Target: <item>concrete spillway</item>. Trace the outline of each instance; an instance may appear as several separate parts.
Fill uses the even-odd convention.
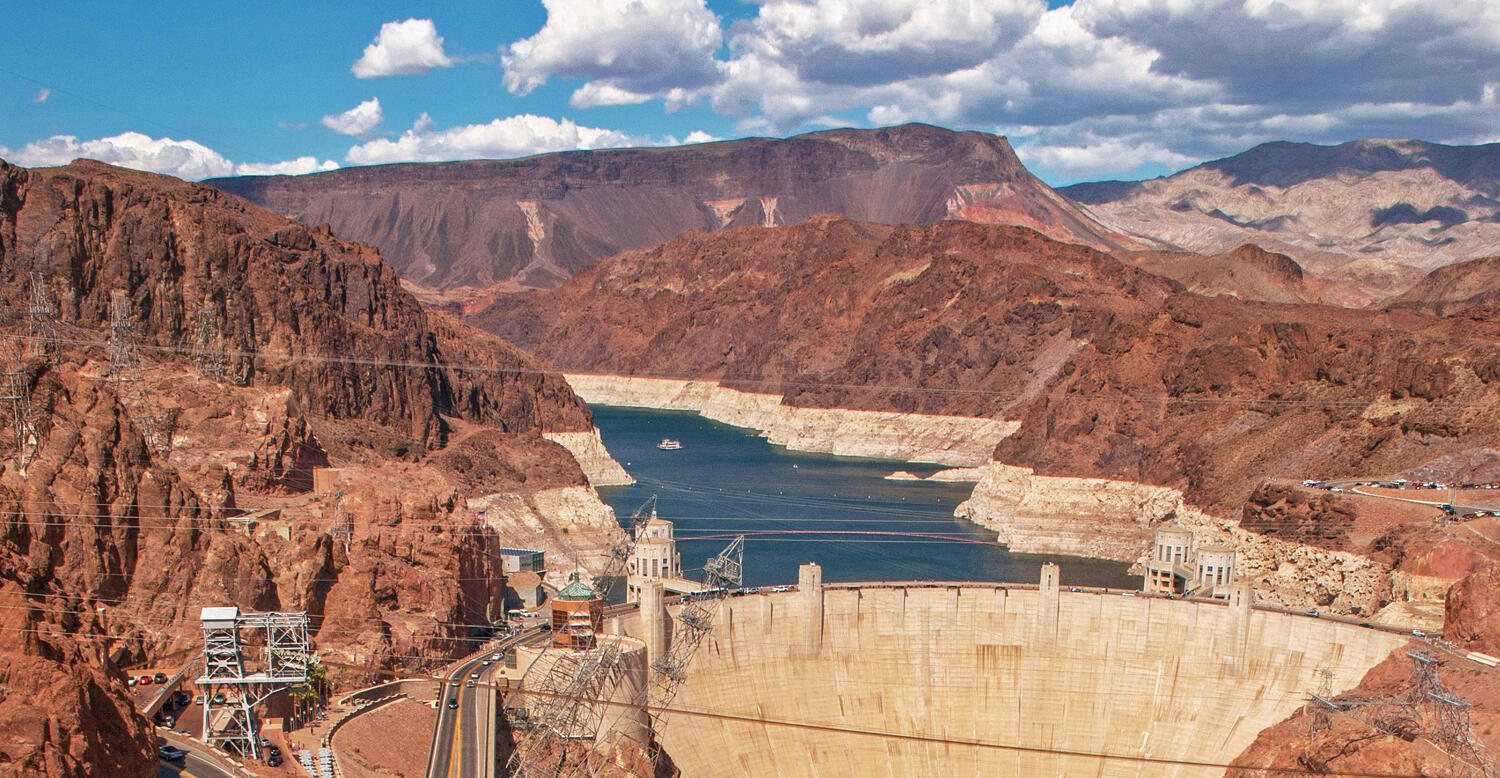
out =
[[[1244,750],[1260,730],[1285,718],[1327,682],[1335,693],[1355,685],[1367,670],[1404,642],[1401,637],[1346,624],[1219,603],[1061,591],[972,584],[827,586],[806,578],[799,591],[732,598],[723,604],[714,630],[697,654],[660,739],[685,776],[856,776],[991,775],[1221,776],[1223,767],[1171,765],[1172,760],[1224,764]],[[643,635],[643,615],[622,615],[616,628]]]

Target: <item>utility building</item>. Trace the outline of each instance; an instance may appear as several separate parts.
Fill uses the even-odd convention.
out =
[[[595,647],[598,633],[602,630],[603,618],[603,602],[593,588],[583,583],[576,571],[570,575],[570,582],[560,590],[551,602],[551,622],[554,646],[575,651],[585,651]]]

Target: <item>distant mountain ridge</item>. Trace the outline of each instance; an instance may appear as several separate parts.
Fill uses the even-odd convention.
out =
[[[1026,171],[1003,136],[911,124],[874,130],[836,129],[780,139],[754,138],[678,147],[563,152],[519,159],[385,165],[306,175],[210,179],[208,184],[309,224],[328,223],[339,235],[375,245],[408,281],[431,290],[478,290],[553,286],[605,256],[664,242],[685,231],[790,224],[824,212],[880,223],[923,224],[948,218],[1030,227],[1056,239],[1104,249],[1135,248],[1134,242],[1102,224]]]
[[[1403,292],[1430,270],[1464,260],[1500,253],[1500,144],[1453,146],[1414,140],[1359,140],[1332,146],[1285,142],[1266,143],[1231,157],[1208,162],[1170,176],[1139,182],[1106,181],[1077,184],[1058,190],[1111,225],[1168,248],[1217,254],[1248,242],[1289,255],[1309,271],[1331,282],[1323,298],[1347,304],[1365,304]]]

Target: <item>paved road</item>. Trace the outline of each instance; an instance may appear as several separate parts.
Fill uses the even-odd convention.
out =
[[[491,677],[501,666],[497,663],[485,668],[483,661],[537,635],[534,628],[509,638],[495,646],[466,657],[455,666],[440,688],[439,714],[429,761],[428,778],[486,778],[485,764],[493,759],[494,735],[488,731]],[[465,685],[471,674],[478,672],[477,686],[471,689]],[[448,708],[448,700],[458,700],[457,709]]]
[[[187,755],[181,762],[175,763],[159,760],[158,778],[178,778],[182,776],[186,778],[242,778],[242,777],[220,766],[215,762],[205,758],[198,753],[189,749]]]
[[[222,761],[201,742],[157,728],[156,737],[165,739],[167,743],[187,751],[187,755],[183,761],[176,763],[160,761],[159,778],[174,778],[180,774],[192,778],[244,778],[232,766]]]

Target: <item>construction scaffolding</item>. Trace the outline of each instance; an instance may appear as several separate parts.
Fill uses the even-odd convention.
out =
[[[204,674],[195,681],[203,690],[203,738],[205,742],[253,758],[259,758],[258,725],[254,708],[271,695],[283,690],[306,683],[312,658],[306,612],[243,613],[232,607],[203,607],[200,617],[204,638]],[[253,670],[247,668],[245,645],[258,642],[262,647]]]

